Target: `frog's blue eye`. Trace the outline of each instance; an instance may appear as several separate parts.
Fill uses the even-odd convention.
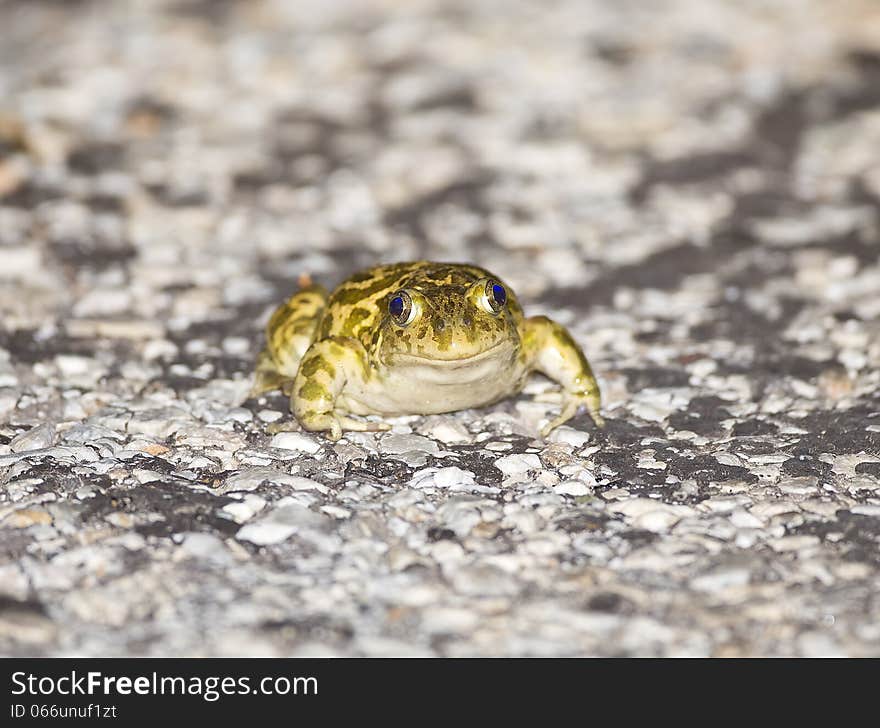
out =
[[[486,283],[483,304],[487,311],[494,314],[499,313],[506,303],[507,299],[507,293],[505,288],[501,284],[494,280],[490,280]]]
[[[505,288],[499,284],[495,283],[492,288],[492,291],[495,301],[501,305],[504,305],[506,302],[507,296]]]
[[[414,317],[415,312],[411,296],[404,291],[399,291],[392,296],[388,304],[388,312],[398,325],[405,326],[411,322]]]

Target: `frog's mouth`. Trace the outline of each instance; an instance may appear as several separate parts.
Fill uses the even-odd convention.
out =
[[[503,353],[505,342],[500,342],[488,348],[468,356],[452,356],[445,358],[429,355],[421,355],[398,352],[392,355],[392,364],[397,365],[427,365],[453,369],[462,368]]]
[[[458,356],[454,358],[443,358],[398,352],[391,357],[391,368],[410,379],[431,384],[465,384],[496,376],[501,372],[508,371],[514,357],[514,348],[507,342],[500,342],[490,347],[469,356]]]

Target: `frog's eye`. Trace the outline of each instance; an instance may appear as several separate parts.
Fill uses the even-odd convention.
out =
[[[389,301],[388,307],[389,313],[396,323],[401,326],[406,326],[415,318],[416,308],[410,295],[404,291],[398,291],[393,295]]]
[[[507,300],[507,293],[505,287],[495,280],[491,279],[486,282],[484,295],[481,298],[481,302],[488,313],[496,314],[500,312],[505,305]]]

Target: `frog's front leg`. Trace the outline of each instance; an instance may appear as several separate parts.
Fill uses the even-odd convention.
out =
[[[330,337],[313,343],[302,358],[291,395],[291,408],[296,418],[306,431],[328,432],[328,438],[335,441],[341,437],[343,429],[354,430],[365,430],[388,429],[389,425],[353,420],[338,408],[338,398],[347,384],[362,382],[369,378],[369,369],[366,351],[361,343],[355,339],[346,337]]]
[[[590,365],[583,353],[566,328],[546,317],[538,316],[526,320],[523,341],[527,369],[539,371],[563,386],[563,405],[560,415],[542,428],[541,434],[544,438],[554,429],[574,417],[581,405],[585,405],[596,426],[604,427],[604,421],[600,413],[600,394],[599,387]]]

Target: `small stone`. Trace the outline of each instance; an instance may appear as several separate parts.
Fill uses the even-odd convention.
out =
[[[12,390],[6,390],[0,389],[0,420],[5,419],[15,408],[18,398],[17,394]],[[17,380],[16,380],[5,383],[0,383],[0,387],[7,386],[14,386]]]
[[[819,537],[811,535],[792,535],[768,540],[767,543],[774,551],[781,552],[799,551],[811,548],[819,544]]]
[[[17,453],[27,452],[47,448],[51,446],[55,439],[55,426],[51,423],[43,423],[15,437],[10,443],[10,448],[12,452]]]
[[[275,448],[315,454],[321,450],[323,445],[314,438],[297,432],[281,432],[274,435],[270,442],[270,446]]]
[[[781,482],[777,487],[787,495],[799,496],[815,494],[817,491],[817,482],[815,478],[809,477],[802,477],[800,478],[795,478]]]
[[[182,553],[201,560],[214,561],[224,561],[228,559],[229,554],[223,541],[215,535],[207,533],[189,532],[182,535],[182,540],[180,544]]]
[[[590,439],[590,433],[583,431],[577,430],[571,427],[565,426],[560,426],[551,432],[549,439],[552,442],[561,443],[571,445],[576,448],[582,447],[588,443]]]
[[[501,524],[505,528],[516,528],[522,533],[527,535],[534,533],[542,527],[544,523],[544,519],[539,516],[533,509],[526,510],[525,509],[510,512],[506,514]]]
[[[764,525],[764,521],[763,521],[744,509],[736,509],[730,513],[730,521],[736,528],[760,528]]]
[[[734,569],[722,569],[696,577],[690,581],[690,587],[698,591],[709,592],[715,592],[734,587],[744,586],[748,584],[750,580],[750,573],[748,569]]]
[[[443,419],[443,420],[431,426],[428,430],[428,434],[433,438],[447,444],[452,444],[469,442],[472,438],[465,427],[457,421]]]
[[[231,475],[216,489],[219,494],[225,494],[231,492],[251,491],[256,489],[266,482],[274,482],[276,478],[286,474],[278,471],[270,467],[255,467],[253,468],[244,468]]]
[[[78,500],[87,500],[93,498],[98,494],[97,490],[93,486],[89,485],[85,485],[77,489],[74,494]]]
[[[450,607],[441,607],[429,607],[422,612],[421,621],[421,627],[429,634],[444,634],[459,635],[467,633],[476,627],[479,622],[479,617],[477,613],[466,609]]]
[[[87,357],[68,355],[59,355],[55,357],[55,362],[61,374],[66,378],[73,378],[91,380],[97,379],[103,370],[94,360]],[[89,378],[84,375],[91,375]]]
[[[235,356],[246,356],[251,353],[252,346],[250,341],[243,337],[227,337],[222,342],[221,347],[225,353]]]
[[[165,477],[163,473],[156,471],[145,469],[134,469],[132,472],[132,476],[141,484],[145,484],[160,481]]]
[[[236,533],[237,540],[245,540],[260,546],[271,545],[281,543],[291,536],[297,531],[297,527],[293,525],[268,521],[263,521],[246,525]]]
[[[433,475],[433,480],[437,487],[444,488],[452,488],[456,486],[462,486],[473,485],[475,476],[472,472],[466,471],[453,466],[438,469]]]
[[[26,645],[34,645],[50,643],[56,639],[59,631],[58,627],[45,612],[42,605],[24,601],[16,603],[6,599],[4,605],[3,614],[0,620],[0,639],[7,644],[15,642]]]
[[[236,533],[236,539],[249,541],[258,545],[268,545],[281,543],[295,533],[301,530],[323,530],[328,524],[330,519],[312,511],[307,507],[298,503],[291,497],[286,497],[278,501],[274,510],[259,521],[245,526]]]
[[[591,489],[585,484],[577,480],[567,480],[559,483],[554,487],[554,491],[563,495],[578,496],[585,496],[591,494]]]
[[[458,593],[469,597],[484,596],[513,596],[518,590],[517,582],[513,577],[500,569],[489,565],[468,565],[453,569],[449,575],[454,588]]]
[[[178,354],[178,347],[172,342],[165,339],[154,339],[145,343],[143,347],[143,356],[146,361],[150,362],[158,359],[167,360],[173,360]]]
[[[625,501],[608,506],[609,510],[620,513],[630,517],[638,517],[639,515],[658,510],[665,511],[676,514],[682,517],[695,514],[694,510],[690,507],[678,505],[671,505],[655,499],[647,498],[630,498]]]
[[[390,433],[381,438],[379,444],[379,448],[381,452],[392,454],[403,454],[415,451],[422,455],[433,454],[439,454],[439,448],[436,442],[426,437],[414,434],[406,434]]]
[[[264,508],[266,504],[266,500],[259,496],[252,494],[247,494],[242,501],[226,504],[222,510],[230,515],[235,522],[243,523],[248,520]]]
[[[31,509],[20,509],[7,516],[2,522],[4,526],[19,529],[27,528],[34,525],[47,525],[52,523],[52,518],[50,514],[43,510]]]
[[[227,478],[215,491],[220,494],[233,492],[252,491],[267,483],[276,486],[288,486],[296,490],[314,490],[324,493],[328,491],[327,486],[310,479],[289,474],[271,467],[253,467],[243,469]]]
[[[132,449],[137,449],[150,455],[157,456],[167,454],[171,449],[159,443],[151,442],[143,442],[141,443],[131,443],[129,447]]]
[[[673,513],[662,510],[654,510],[642,514],[633,519],[633,525],[637,528],[659,533],[667,531],[681,519]]]
[[[542,468],[542,464],[540,459],[537,455],[531,454],[512,454],[497,459],[494,464],[507,477],[522,476],[532,471],[538,470]]]
[[[3,265],[0,269],[0,279],[23,279],[37,273],[42,265],[40,249],[32,245],[13,246],[5,245],[3,249]]]
[[[109,523],[119,528],[127,529],[131,528],[134,524],[132,517],[127,513],[116,511],[117,512],[112,512],[105,516],[105,520]]]
[[[263,409],[256,413],[261,421],[268,423],[274,422],[284,417],[283,413],[277,410]]]

